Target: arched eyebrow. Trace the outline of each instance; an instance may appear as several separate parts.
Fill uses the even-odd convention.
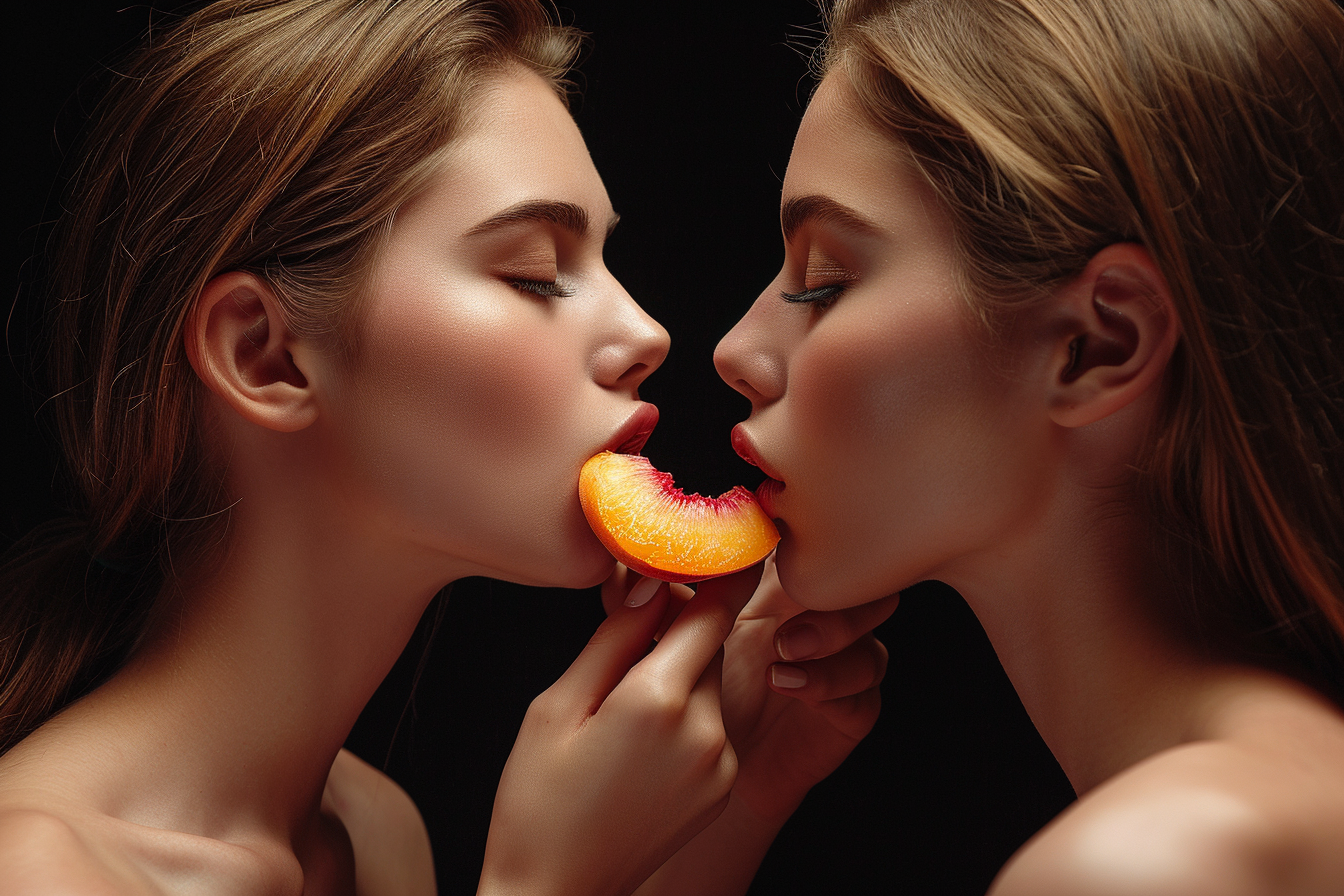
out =
[[[477,224],[467,232],[467,236],[474,236],[492,232],[521,223],[545,223],[558,226],[581,238],[587,235],[590,227],[590,217],[586,209],[574,203],[557,200],[528,200],[513,205]],[[619,215],[614,213],[605,228],[608,237],[619,220]]]
[[[829,197],[817,194],[808,194],[790,198],[784,201],[781,208],[781,227],[785,241],[789,241],[806,222],[818,221],[836,226],[842,229],[868,234],[877,232],[879,227],[857,212]]]

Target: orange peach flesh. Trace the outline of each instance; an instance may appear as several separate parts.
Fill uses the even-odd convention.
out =
[[[604,452],[589,459],[582,468],[579,485],[580,500],[589,523],[608,550],[620,561],[638,573],[672,582],[692,582],[741,570],[765,558],[780,539],[777,529],[748,490],[740,485],[717,498],[687,495],[675,487],[671,476],[655,469],[645,457]]]

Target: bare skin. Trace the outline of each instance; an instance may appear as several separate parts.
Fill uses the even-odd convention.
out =
[[[0,876],[6,896],[219,894],[409,896],[434,893],[434,873],[423,822],[408,798],[386,777],[340,749],[360,712],[405,646],[430,600],[447,583],[465,576],[492,576],[529,584],[586,588],[608,580],[611,613],[577,661],[530,709],[496,799],[479,893],[629,894],[706,826],[725,815],[740,760],[728,740],[721,692],[738,705],[725,714],[742,743],[749,798],[782,767],[784,816],[753,817],[711,842],[732,845],[708,873],[742,891],[783,818],[873,725],[885,654],[869,631],[881,619],[872,613],[807,615],[826,636],[817,651],[793,664],[814,674],[807,685],[770,690],[774,628],[803,611],[768,589],[756,601],[774,625],[734,625],[760,579],[760,568],[709,582],[674,603],[665,586],[643,607],[621,605],[632,585],[588,527],[577,499],[578,469],[591,454],[629,443],[647,412],[637,388],[665,357],[668,339],[606,270],[601,251],[615,214],[574,123],[548,84],[532,73],[506,72],[493,83],[425,191],[399,210],[365,295],[353,353],[288,331],[281,305],[265,282],[243,271],[219,274],[200,295],[183,339],[208,407],[205,423],[232,500],[226,540],[214,554],[179,569],[151,630],[123,670],[0,757]],[[659,881],[679,894],[706,868],[683,863]],[[765,724],[781,717],[814,735],[803,755],[780,749],[796,728]]]
[[[1187,632],[1171,609],[1182,602],[1149,539],[1153,524],[1129,489],[1134,459],[1157,414],[1163,375],[1180,334],[1162,275],[1141,246],[1107,246],[1002,347],[990,347],[958,295],[952,239],[938,202],[892,143],[866,123],[841,73],[824,79],[800,127],[783,189],[785,267],[715,353],[721,375],[752,401],[752,417],[739,428],[744,449],[775,481],[765,501],[785,532],[776,555],[780,578],[791,597],[814,609],[854,606],[930,578],[951,583],[974,609],[1032,719],[1081,799],[1021,850],[993,883],[993,896],[1220,894],[1331,896],[1344,888],[1344,716],[1334,704],[1295,681],[1226,660]],[[809,292],[826,300],[790,304],[780,294]]]
[[[350,366],[321,345],[289,334],[265,285],[246,275],[221,274],[202,295],[187,349],[210,395],[211,425],[228,463],[233,505],[226,554],[183,573],[160,621],[125,670],[13,749],[0,763],[0,811],[12,824],[39,811],[46,823],[21,825],[29,837],[44,829],[52,849],[28,853],[4,837],[7,855],[47,857],[33,875],[78,868],[106,892],[345,893],[355,886],[354,866],[373,893],[392,891],[395,852],[384,831],[411,831],[423,841],[418,815],[389,783],[339,751],[357,716],[399,654],[432,596],[448,581],[478,573],[575,586],[597,584],[613,564],[583,521],[573,487],[581,461],[613,438],[638,406],[635,389],[666,353],[666,335],[606,273],[599,256],[611,207],[573,123],[542,80],[518,76],[490,95],[497,126],[449,158],[434,188],[402,215],[374,283],[359,362]],[[512,404],[494,403],[495,429],[478,437],[516,438],[520,450],[502,460],[533,467],[531,508],[497,497],[493,512],[482,512],[452,479],[494,475],[469,460],[481,448],[447,430],[474,424],[441,404],[393,414],[387,400],[414,401],[413,385],[441,382],[443,371],[411,361],[394,369],[382,345],[407,347],[407,331],[449,349],[454,339],[525,357],[531,366],[479,370],[434,398],[471,403],[473,392],[509,387]],[[567,240],[570,275],[593,284],[558,316],[499,275],[499,241],[507,236],[536,268],[537,247]],[[556,234],[545,221],[525,222],[486,248],[424,256],[422,246],[447,242],[522,198],[566,200],[587,210],[595,226],[585,234]],[[529,444],[504,427],[530,425],[549,429],[549,461],[521,456]],[[495,330],[426,325],[426,315],[475,313]],[[513,195],[494,178],[501,145],[515,147]],[[517,530],[520,516],[537,521],[527,553],[492,533]],[[409,874],[419,893],[433,890],[427,850],[418,849]],[[529,401],[553,401],[567,389],[561,424],[534,414]],[[464,290],[457,302],[423,294],[448,282]],[[422,294],[409,293],[394,280],[419,271]],[[378,437],[401,439],[396,459],[378,448]],[[544,272],[515,268],[507,275],[540,279]],[[417,467],[434,475],[407,489]],[[464,189],[480,201],[471,206],[453,200]]]

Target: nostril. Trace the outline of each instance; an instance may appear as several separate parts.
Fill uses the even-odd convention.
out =
[[[634,378],[642,381],[651,373],[653,368],[649,365],[643,362],[634,362],[625,372],[620,378],[622,381]]]
[[[751,401],[753,406],[763,402],[763,397],[746,379],[738,378],[728,383],[731,387]]]

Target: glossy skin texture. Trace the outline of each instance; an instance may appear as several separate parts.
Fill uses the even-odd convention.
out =
[[[412,802],[381,773],[340,750],[361,711],[402,652],[433,595],[456,577],[477,574],[552,585],[610,583],[616,606],[578,660],[530,709],[497,795],[485,863],[479,893],[629,893],[662,865],[656,892],[741,893],[783,818],[873,724],[884,653],[869,631],[888,613],[804,617],[769,592],[770,622],[735,628],[734,619],[753,596],[759,569],[705,583],[692,600],[672,605],[666,585],[642,608],[620,606],[630,584],[585,522],[576,492],[580,466],[594,452],[638,443],[654,416],[635,393],[666,353],[667,337],[608,275],[600,256],[612,209],[574,124],[548,85],[532,74],[508,72],[489,84],[470,126],[446,152],[423,194],[398,214],[367,294],[359,298],[353,350],[292,333],[268,284],[246,271],[221,273],[199,296],[183,337],[201,386],[209,439],[231,500],[227,540],[213,557],[181,566],[156,624],[122,670],[0,757],[0,877],[8,893],[92,892],[141,896],[186,892],[406,895],[433,893],[434,873],[423,823]],[[785,622],[809,624],[820,634],[807,655],[790,655],[795,681],[780,694],[768,684],[775,632]],[[739,761],[724,732],[731,723],[751,782],[769,782],[768,801],[753,783],[729,800]],[[710,822],[708,859],[694,841],[670,867],[668,858]]]
[[[559,585],[595,585],[615,566],[582,517],[575,486],[581,462],[614,438],[639,407],[635,389],[666,353],[667,338],[607,273],[600,254],[613,211],[575,125],[550,87],[535,75],[512,73],[489,85],[472,126],[449,150],[424,193],[397,216],[367,295],[361,296],[355,353],[290,333],[266,285],[247,273],[223,273],[203,291],[185,338],[208,405],[208,425],[233,501],[226,550],[196,567],[183,564],[161,621],[121,672],[0,758],[0,878],[36,894],[74,889],[133,894],[187,891],[205,879],[213,892],[349,893],[355,882],[366,893],[432,893],[434,875],[423,825],[413,804],[382,774],[339,751],[358,714],[404,647],[431,596],[453,578],[478,572]],[[694,803],[704,775],[678,783],[699,812],[722,796],[724,782]],[[497,221],[500,212],[540,199],[550,211]],[[523,752],[544,756],[553,745],[540,740]],[[717,719],[717,690],[705,691]]]
[[[470,128],[452,147],[429,190],[400,210],[362,310],[355,355],[320,396],[333,437],[329,456],[348,486],[349,500],[363,504],[371,523],[424,548],[453,557],[452,575],[490,575],[531,584],[586,586],[601,582],[612,566],[580,512],[575,486],[583,461],[602,448],[633,412],[638,384],[664,360],[669,344],[666,331],[640,309],[604,266],[601,249],[616,216],[576,126],[547,84],[532,77],[488,93],[477,119],[490,125]]]
[[[752,401],[752,415],[738,430],[739,449],[783,486],[766,483],[762,503],[780,525],[779,579],[792,598],[813,609],[853,606],[931,577],[953,584],[976,614],[1030,716],[1081,798],[1014,855],[989,891],[995,896],[1047,896],[1235,893],[1259,896],[1332,896],[1344,890],[1344,718],[1338,706],[1296,681],[1229,658],[1172,612],[1189,598],[1152,534],[1162,526],[1132,488],[1139,451],[1160,419],[1165,376],[1181,330],[1161,271],[1141,245],[1117,244],[1100,249],[1080,274],[1050,290],[993,348],[970,321],[956,287],[952,242],[935,201],[905,166],[899,146],[875,133],[861,116],[842,73],[825,77],[800,128],[783,191],[785,268],[715,353],[720,374]],[[836,300],[824,310],[786,303],[780,291]],[[821,196],[796,229],[798,200]]]
[[[782,539],[777,556],[781,580],[793,598],[812,608],[829,609],[866,602],[928,578],[953,578],[961,557],[1001,537],[1031,511],[1042,484],[1032,473],[1032,459],[1049,450],[1049,431],[1032,427],[1006,353],[992,349],[958,289],[950,230],[928,187],[915,175],[897,148],[862,120],[842,84],[828,77],[810,104],[797,136],[782,191],[787,228],[790,208],[809,202],[812,210],[786,238],[784,267],[715,352],[723,379],[752,400],[752,417],[739,427],[764,470],[785,486],[765,493],[766,509],[781,522]],[[829,307],[785,302],[780,294],[843,287]]]

